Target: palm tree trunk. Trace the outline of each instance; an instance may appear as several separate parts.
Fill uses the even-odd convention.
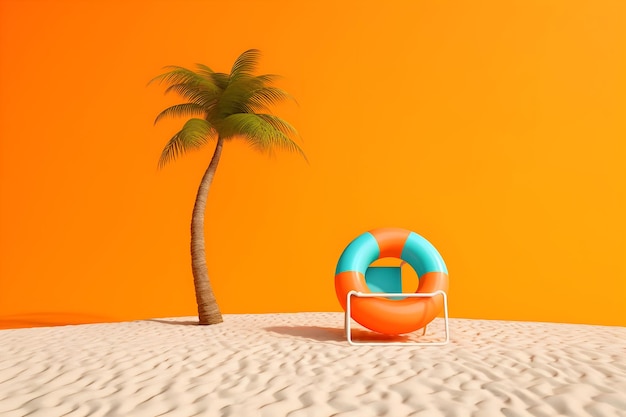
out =
[[[216,146],[210,163],[202,179],[197,193],[193,211],[191,226],[191,247],[192,269],[199,319],[199,324],[203,325],[216,324],[224,322],[209,280],[206,261],[204,227],[204,220],[209,189],[213,179],[222,152],[223,142],[223,138],[218,137]]]

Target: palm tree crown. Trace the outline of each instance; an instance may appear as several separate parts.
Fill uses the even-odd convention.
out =
[[[286,92],[274,86],[276,75],[254,75],[260,54],[258,50],[252,49],[241,54],[236,60],[229,74],[215,72],[205,65],[198,64],[196,71],[176,66],[166,67],[167,71],[150,81],[167,84],[166,93],[173,92],[184,98],[187,102],[170,106],[157,115],[155,123],[167,117],[184,117],[188,119],[180,130],[166,143],[159,160],[159,168],[188,151],[200,148],[213,139],[216,143],[211,160],[203,176],[196,196],[191,223],[191,263],[200,324],[217,324],[223,320],[209,279],[205,253],[204,220],[208,193],[220,159],[224,141],[237,138],[247,141],[253,148],[266,152],[278,147],[298,153],[306,158],[302,150],[293,139],[298,133],[290,124],[269,112],[271,106],[291,97]]]
[[[150,81],[168,84],[166,92],[174,92],[185,98],[188,102],[171,106],[161,112],[155,119],[155,123],[167,117],[190,117],[181,129],[171,138],[163,150],[159,162],[160,167],[175,159],[186,151],[200,148],[210,140],[220,138],[227,140],[234,138],[242,138],[259,151],[268,151],[278,147],[304,155],[303,151],[292,138],[297,136],[297,132],[288,122],[268,112],[271,106],[292,97],[285,91],[272,85],[277,80],[277,75],[254,75],[260,55],[260,51],[252,49],[241,54],[234,63],[230,74],[215,72],[205,65],[197,64],[197,71],[175,66],[165,67],[169,70]]]

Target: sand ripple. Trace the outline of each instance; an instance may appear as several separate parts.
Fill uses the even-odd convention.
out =
[[[300,313],[294,314],[226,315],[223,325],[200,327],[187,318],[0,331],[0,417],[113,416],[327,417],[410,416],[494,417],[626,416],[626,328],[620,327],[451,319],[451,344],[441,347],[351,347],[344,341],[342,313]],[[438,318],[423,339],[438,339],[444,328]],[[356,325],[354,337],[366,337],[371,334]]]

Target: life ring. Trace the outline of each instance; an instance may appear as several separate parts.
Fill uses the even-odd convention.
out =
[[[417,273],[419,282],[416,293],[430,293],[441,290],[446,292],[448,288],[448,272],[444,261],[433,245],[417,233],[399,228],[378,228],[360,235],[345,248],[338,262],[335,278],[335,289],[339,301],[345,312],[348,292],[352,290],[363,293],[372,293],[365,282],[365,274],[370,264],[380,258],[392,257],[401,259],[409,264]],[[417,297],[394,300],[381,297],[372,297],[366,298],[354,297],[351,301],[351,317],[357,322],[369,329],[384,334],[397,335],[411,332],[422,328],[432,321],[442,310],[444,301],[442,294],[427,298]]]

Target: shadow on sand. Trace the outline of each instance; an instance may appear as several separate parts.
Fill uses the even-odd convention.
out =
[[[0,329],[10,329],[40,327],[53,327],[71,325],[87,324],[108,323],[118,322],[120,320],[113,317],[94,315],[85,313],[52,311],[48,312],[37,312],[22,314],[0,316]]]
[[[337,341],[342,342],[347,341],[344,328],[337,328],[314,326],[275,326],[263,328],[264,330],[276,333],[321,341]],[[400,335],[396,336],[381,334],[360,329],[352,329],[352,339],[361,342],[377,342],[381,341],[388,342],[405,342],[409,340],[408,336]]]
[[[313,326],[272,326],[263,328],[265,331],[307,339],[322,341],[332,341],[343,342],[347,341],[344,328]],[[405,342],[409,340],[409,337],[405,335],[387,335],[357,328],[352,328],[352,340],[359,342]],[[169,325],[186,326],[195,326],[200,327],[197,320],[184,320],[150,319],[145,321],[155,322]]]
[[[198,321],[196,320],[183,320],[185,321],[177,320],[153,319],[148,319],[144,321],[156,322],[170,325],[191,326],[200,326]]]

